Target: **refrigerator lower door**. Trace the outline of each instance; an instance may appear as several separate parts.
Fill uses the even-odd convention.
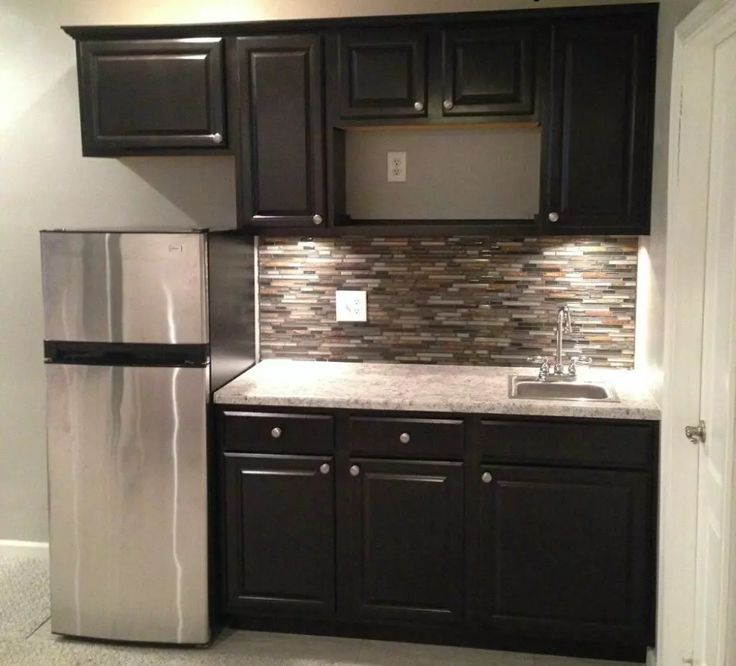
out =
[[[208,603],[207,446],[206,412],[207,396],[207,369],[66,365],[47,365],[47,422],[50,511],[51,626],[53,633],[118,640],[191,644],[208,643],[210,636]]]

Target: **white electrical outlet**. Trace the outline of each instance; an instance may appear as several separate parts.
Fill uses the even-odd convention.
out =
[[[387,178],[388,182],[406,182],[406,173],[407,153],[403,151],[389,151],[387,154]]]
[[[365,291],[336,290],[336,321],[355,322],[367,322],[367,296]]]

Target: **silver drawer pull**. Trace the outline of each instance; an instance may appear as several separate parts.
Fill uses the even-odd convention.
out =
[[[401,432],[399,439],[401,443],[406,444],[410,442],[411,441],[411,437],[409,433],[407,432],[403,432],[402,434]]]
[[[271,430],[271,434],[272,438],[277,439],[281,437],[282,433],[282,431],[280,427],[275,427]]]
[[[481,477],[482,482],[486,484],[488,484],[492,482],[493,478],[490,472],[484,472]]]
[[[353,465],[349,468],[349,472],[351,476],[356,477],[360,474],[360,467],[357,465]]]
[[[325,463],[320,466],[319,470],[321,474],[325,475],[329,473],[330,471],[330,465],[326,463]]]

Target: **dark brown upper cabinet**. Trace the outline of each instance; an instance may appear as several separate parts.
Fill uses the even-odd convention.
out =
[[[386,27],[368,30],[343,30],[338,33],[339,109],[340,116],[344,118],[400,118],[425,117],[427,112],[427,32],[423,29],[399,29]]]
[[[322,46],[320,36],[299,34],[275,36],[241,37],[237,39],[237,74],[236,91],[240,131],[237,170],[238,209],[241,225],[266,227],[323,225],[325,216],[325,194],[323,128]]]
[[[499,23],[480,28],[442,30],[442,79],[443,85],[442,112],[443,116],[533,116],[535,109],[535,31],[533,25]]]
[[[552,69],[547,124],[547,170],[541,210],[546,233],[649,233],[655,33],[657,23],[650,17],[632,16],[605,20],[573,19],[554,23],[552,27]]]
[[[227,143],[225,109],[223,38],[203,38],[199,39],[180,39],[83,41],[78,43],[78,54],[83,154],[89,156],[160,152],[184,152],[205,148],[225,148]]]
[[[83,152],[94,156],[235,153],[238,226],[252,233],[323,233],[515,235],[647,234],[649,230],[657,15],[656,3],[542,9],[533,11],[457,13],[197,25],[120,26],[71,26],[63,29],[77,41]],[[350,131],[377,130],[376,146],[382,139],[380,129],[409,127],[440,135],[473,124],[489,142],[478,142],[462,163],[479,165],[464,182],[477,183],[478,192],[452,193],[441,200],[461,203],[449,213],[423,209],[420,202],[429,200],[417,180],[393,190],[418,200],[417,213],[410,205],[398,205],[384,193],[370,195],[384,206],[372,216],[354,205],[352,173],[379,174],[352,160],[350,149],[357,144]],[[534,188],[513,169],[516,188],[504,188],[521,205],[462,207],[500,190],[492,168],[504,160],[493,153],[494,130],[509,128],[541,142],[505,150],[529,167]],[[422,164],[454,164],[437,142],[425,139]],[[456,173],[441,176],[443,182],[458,182]]]

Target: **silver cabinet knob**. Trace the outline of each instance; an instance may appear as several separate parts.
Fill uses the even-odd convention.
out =
[[[422,111],[424,108],[424,104],[420,101],[416,101],[414,104],[414,109],[417,111]]]
[[[406,444],[410,442],[411,441],[411,437],[409,433],[407,432],[403,432],[405,433],[401,433],[399,439],[401,443]]]
[[[548,220],[551,222],[557,222],[559,219],[559,214],[556,212],[550,212],[548,215]]]
[[[316,214],[313,217],[313,223],[316,225],[321,225],[323,221],[322,215]]]
[[[218,132],[212,135],[212,139],[214,143],[218,144],[222,143],[223,139],[222,134]]]
[[[280,427],[275,427],[271,430],[271,434],[272,438],[277,439],[282,435],[282,431]]]
[[[451,100],[447,99],[443,101],[443,105],[444,109],[449,110],[451,110],[454,106],[453,102]]]
[[[330,471],[330,465],[326,463],[325,463],[320,466],[319,470],[321,474],[325,475],[329,473]]]
[[[482,482],[486,484],[490,484],[493,479],[493,478],[490,472],[484,472],[481,477]]]
[[[351,476],[356,477],[360,474],[360,467],[357,465],[353,465],[349,468],[349,472]]]

